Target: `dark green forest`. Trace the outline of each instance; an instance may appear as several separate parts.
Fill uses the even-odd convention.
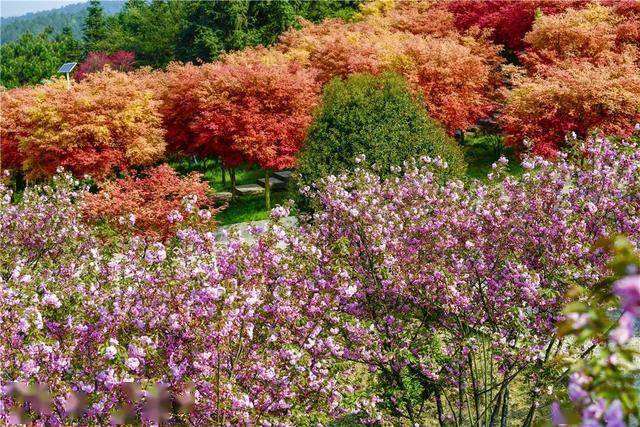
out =
[[[81,62],[89,52],[106,52],[128,51],[135,53],[136,65],[161,68],[173,61],[209,62],[221,53],[259,44],[269,45],[275,42],[281,33],[298,24],[301,17],[316,22],[328,17],[349,18],[355,11],[360,0],[320,0],[316,1],[292,0],[281,1],[267,0],[252,1],[246,0],[217,1],[205,0],[128,0],[122,4],[92,0],[88,4],[70,6],[43,14],[32,14],[35,20],[14,20],[5,25],[4,19],[2,34],[19,34],[18,26],[29,25],[29,31],[22,33],[16,40],[5,43],[0,47],[1,67],[0,84],[8,88],[37,83],[52,76],[63,62]],[[117,13],[111,13],[116,6],[122,9]]]
[[[17,40],[24,34],[28,32],[38,34],[50,27],[55,33],[59,33],[66,27],[70,27],[73,35],[78,39],[82,39],[82,30],[87,13],[88,3],[84,2],[65,6],[52,10],[29,13],[19,16],[0,18],[0,43],[4,44]],[[125,1],[107,1],[102,3],[103,10],[106,15],[112,15],[121,11]]]

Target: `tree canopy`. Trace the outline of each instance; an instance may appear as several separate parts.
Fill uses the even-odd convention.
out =
[[[81,45],[73,36],[70,28],[66,27],[61,33],[55,35],[50,27],[39,34],[25,33],[17,41],[5,44],[0,47],[0,84],[7,88],[11,88],[27,84],[31,85],[41,83],[43,79],[47,79],[54,75],[63,62],[77,61],[81,52]]]

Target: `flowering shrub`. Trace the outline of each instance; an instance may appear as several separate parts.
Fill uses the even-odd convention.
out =
[[[288,250],[297,240],[276,226],[250,247],[232,238],[229,244],[221,247],[210,232],[199,232],[187,226],[179,231],[173,244],[167,246],[135,237],[121,246],[99,246],[82,222],[78,201],[82,196],[68,175],[54,179],[55,186],[29,187],[19,204],[10,204],[10,191],[2,185],[0,203],[0,243],[4,249],[0,255],[0,380],[3,393],[0,402],[0,418],[3,424],[26,422],[30,419],[40,425],[84,424],[99,425],[135,420],[159,424],[169,419],[194,425],[256,424],[260,423],[293,424],[304,415],[309,420],[320,407],[325,415],[337,411],[343,389],[337,384],[322,344],[328,333],[318,326],[326,310],[307,284],[293,278],[297,261]]]
[[[166,420],[196,424],[300,424],[327,421],[352,405],[370,423],[405,420],[419,424],[429,417],[460,425],[512,418],[511,384],[523,384],[532,408],[523,423],[529,427],[561,370],[554,357],[579,357],[583,348],[572,340],[557,340],[554,332],[575,283],[592,288],[609,275],[606,250],[591,247],[599,238],[624,232],[635,246],[640,240],[640,151],[634,143],[597,140],[582,145],[582,165],[573,164],[562,155],[555,164],[539,158],[525,159],[523,177],[504,177],[505,158],[500,160],[486,183],[450,180],[442,187],[434,172],[445,165],[438,158],[406,163],[403,173],[383,180],[364,170],[325,179],[312,195],[322,207],[298,229],[286,229],[275,221],[265,230],[253,229],[254,243],[218,242],[213,234],[185,225],[168,244],[138,237],[100,246],[80,218],[83,194],[69,177],[56,178],[55,185],[29,188],[20,202],[12,205],[10,191],[3,185],[0,209],[0,271],[0,416],[5,423],[33,419],[42,424],[59,425],[75,416],[83,423],[103,425],[124,418],[159,423]],[[637,302],[631,288],[620,282],[615,289],[628,302]],[[274,221],[289,214],[287,206],[273,210]],[[162,399],[172,401],[164,410],[153,410]],[[357,379],[367,370],[375,375],[364,382]],[[49,394],[51,404],[37,404],[34,394],[43,400]],[[371,386],[358,391],[347,383]]]
[[[585,168],[561,159],[555,165],[538,158],[524,161],[527,171],[521,179],[501,177],[503,166],[497,165],[489,184],[450,181],[442,188],[428,164],[409,165],[402,176],[383,181],[367,172],[328,178],[316,198],[324,208],[303,232],[317,261],[308,280],[314,281],[320,295],[331,295],[336,306],[326,328],[335,328],[341,347],[339,358],[358,362],[378,374],[377,411],[418,424],[431,404],[441,421],[452,420],[455,425],[474,424],[477,420],[503,418],[511,414],[510,384],[522,377],[531,407],[526,424],[530,426],[543,390],[552,385],[544,371],[554,368],[553,354],[576,355],[581,349],[554,338],[555,325],[568,298],[567,291],[575,282],[592,285],[607,275],[605,251],[591,251],[592,243],[611,233],[628,233],[635,243],[640,237],[640,153],[637,146],[630,143],[618,149],[604,139],[584,144]]]
[[[117,51],[117,52],[110,54],[102,52],[89,52],[84,61],[79,65],[74,77],[78,82],[84,79],[90,73],[101,71],[107,66],[111,69],[124,72],[133,70],[135,59],[135,55],[133,52],[121,51]]]
[[[616,238],[605,242],[614,255],[611,267],[619,278],[611,287],[611,280],[605,280],[598,286],[591,289],[577,288],[573,293],[581,296],[580,301],[567,306],[567,318],[559,327],[559,336],[574,336],[578,343],[590,344],[581,359],[569,361],[571,374],[569,379],[567,404],[562,407],[555,401],[552,407],[553,422],[557,425],[575,424],[590,425],[599,425],[603,422],[610,427],[633,425],[633,420],[640,420],[640,394],[636,386],[637,377],[640,372],[635,364],[640,353],[629,343],[634,334],[634,323],[640,316],[640,258],[630,242],[622,238]],[[611,317],[611,308],[622,309],[614,321]],[[591,352],[595,347],[594,343],[605,342],[597,353]]]
[[[84,212],[87,219],[92,222],[104,220],[111,226],[121,231],[132,229],[139,234],[160,236],[165,238],[173,234],[177,228],[184,226],[183,222],[193,220],[206,224],[208,228],[213,228],[216,222],[212,220],[217,211],[209,208],[210,201],[210,189],[208,183],[202,181],[200,174],[194,173],[182,178],[167,164],[163,165],[144,171],[142,175],[132,172],[125,177],[99,184],[100,192],[96,194],[88,194],[84,199]]]

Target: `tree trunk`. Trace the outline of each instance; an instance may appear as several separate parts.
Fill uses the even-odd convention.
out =
[[[225,189],[226,187],[226,174],[224,164],[221,163],[220,168],[221,166],[221,171],[222,185]]]
[[[509,398],[509,385],[507,385],[504,396],[501,417],[501,427],[506,427],[507,425],[508,412]]]
[[[442,402],[439,389],[436,389],[435,393],[435,397],[437,409],[438,419],[439,424],[441,427],[445,426],[445,421],[443,411]]]
[[[270,172],[267,168],[267,170],[265,170],[265,201],[267,210],[271,210],[270,197]]]
[[[237,196],[237,194],[235,190],[236,186],[235,168],[229,168],[229,176],[231,188],[232,198],[234,201]]]

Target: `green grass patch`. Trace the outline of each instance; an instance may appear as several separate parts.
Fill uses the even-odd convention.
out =
[[[216,217],[220,225],[227,225],[242,222],[263,220],[269,218],[269,212],[266,208],[264,195],[256,195],[252,196],[243,196],[231,201],[226,209],[219,213]],[[293,198],[290,190],[287,191],[271,192],[271,203],[272,207],[283,204],[288,200]]]
[[[231,192],[232,188],[228,169],[225,173],[225,182],[223,185],[221,164],[217,159],[203,159],[186,158],[170,162],[170,165],[183,175],[192,172],[198,172],[202,174],[204,178],[216,192]],[[251,167],[239,167],[235,169],[236,185],[251,184],[256,183],[257,179],[264,178],[264,171],[256,166]]]
[[[242,222],[263,220],[269,218],[269,212],[266,208],[264,195],[240,196],[230,201],[227,207],[216,216],[220,225],[227,225]],[[225,172],[226,181],[223,185],[221,165],[216,159],[204,159],[185,158],[169,163],[182,174],[186,174],[190,172],[199,172],[216,192],[233,192],[228,171]],[[255,166],[239,167],[235,169],[236,185],[255,184],[259,178],[265,178],[265,171]],[[271,202],[272,208],[294,198],[295,189],[289,189],[285,191],[271,191]]]
[[[515,176],[521,175],[524,170],[517,159],[512,149],[504,146],[501,135],[481,135],[467,139],[463,148],[467,165],[467,176],[471,178],[482,180],[486,180],[486,176],[492,170],[491,166],[503,155],[509,160],[508,169],[509,173]]]

